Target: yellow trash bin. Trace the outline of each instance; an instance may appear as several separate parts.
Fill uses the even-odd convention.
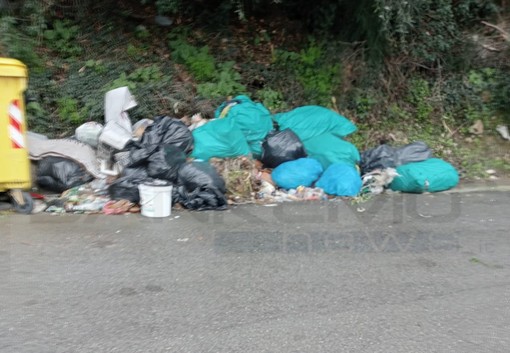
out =
[[[33,201],[29,193],[21,191],[31,189],[30,164],[26,140],[26,129],[24,95],[27,85],[27,67],[21,62],[14,59],[0,58],[0,192],[9,192],[15,210],[22,213],[31,213],[33,206]]]

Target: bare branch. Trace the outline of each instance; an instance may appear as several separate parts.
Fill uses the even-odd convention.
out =
[[[510,33],[499,27],[498,26],[485,21],[481,21],[481,23],[487,26],[496,30],[501,33],[501,34],[505,40],[510,42]]]
[[[491,46],[484,44],[483,43],[482,47],[487,50],[490,51],[497,52],[501,52],[501,50]]]

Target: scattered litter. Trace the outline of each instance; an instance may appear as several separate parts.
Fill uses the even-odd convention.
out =
[[[375,195],[383,193],[388,185],[392,182],[395,177],[399,176],[395,168],[386,168],[384,169],[376,169],[362,176],[362,193],[370,193]]]
[[[510,133],[508,128],[509,127],[504,125],[500,125],[496,127],[496,131],[500,134],[503,139],[510,141]]]
[[[173,24],[173,20],[170,18],[166,16],[158,15],[157,14],[154,18],[155,23],[159,25],[160,26],[167,27],[172,25]]]
[[[46,203],[44,201],[38,200],[34,200],[34,204],[32,212],[32,214],[36,214],[39,213],[44,212],[47,207]]]
[[[135,99],[132,95],[127,87],[122,87],[108,91],[105,95],[105,126],[98,140],[118,150],[122,150],[133,137],[133,131],[131,122],[127,113],[128,110],[137,106]]]
[[[105,125],[95,122],[88,122],[78,127],[73,138],[51,140],[34,133],[28,133],[30,158],[38,163],[37,185],[58,193],[58,197],[41,199],[36,210],[54,214],[67,213],[103,213],[109,215],[136,213],[170,216],[172,208],[198,210],[225,210],[230,205],[252,203],[274,208],[281,202],[326,201],[348,197],[359,204],[372,196],[393,190],[405,192],[432,192],[446,190],[458,184],[458,173],[448,162],[434,158],[431,150],[425,143],[418,141],[399,147],[381,145],[360,154],[356,146],[343,139],[358,130],[354,123],[332,110],[318,106],[302,106],[286,112],[271,114],[267,108],[243,95],[224,101],[215,109],[203,110],[179,119],[168,116],[158,116],[151,119],[142,119],[132,124],[126,111],[138,105],[126,86],[105,93]],[[159,192],[149,193],[145,186],[155,187],[154,181],[161,181],[165,187],[165,197],[153,202]],[[494,170],[486,170],[492,178],[497,178]],[[365,208],[359,206],[357,212],[366,212]],[[190,238],[179,238],[178,242],[186,242]],[[155,209],[148,214],[149,204]]]
[[[226,192],[226,196],[228,200],[237,203],[245,203],[253,198],[254,193],[261,191],[261,186],[264,181],[256,179],[256,175],[258,172],[254,160],[247,157],[238,157],[236,158],[224,158],[226,159],[214,158],[210,159],[209,162],[216,170],[225,182]],[[269,189],[271,184],[266,181],[266,193]]]
[[[117,201],[115,200],[111,200],[104,204],[103,208],[102,210],[104,214],[111,215],[115,215],[124,214],[128,212],[132,212],[131,210],[135,205],[135,204],[127,200],[121,200]]]
[[[288,191],[288,195],[298,200],[311,201],[328,200],[327,196],[323,189],[318,187],[312,188],[310,187],[300,186],[296,189],[292,189]]]
[[[484,132],[484,125],[482,121],[480,120],[476,120],[474,124],[469,128],[469,132],[474,135],[482,135]]]
[[[102,124],[95,122],[87,122],[79,126],[75,131],[75,136],[77,140],[87,144],[94,148],[98,146],[99,142],[99,137],[103,129],[104,128]]]

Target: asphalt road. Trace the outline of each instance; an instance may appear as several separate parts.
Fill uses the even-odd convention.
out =
[[[346,202],[306,203],[288,203],[270,207],[249,205],[236,207],[224,212],[202,212],[174,211],[168,219],[152,219],[137,215],[112,216],[54,215],[0,215],[0,352],[24,353],[187,352],[358,352],[410,353],[419,352],[510,353],[510,192],[466,192],[461,194],[409,195],[394,194],[382,196],[358,206]]]

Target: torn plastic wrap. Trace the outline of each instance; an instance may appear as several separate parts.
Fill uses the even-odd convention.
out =
[[[206,162],[189,162],[181,166],[178,173],[178,186],[173,188],[173,203],[180,203],[186,208],[199,211],[204,210],[223,210],[227,208],[227,200],[225,195],[226,191],[225,182],[217,172],[213,166]]]
[[[98,146],[99,141],[99,137],[103,129],[103,125],[99,123],[90,121],[92,122],[87,122],[79,126],[75,131],[75,136],[77,140],[87,144],[94,148]]]
[[[127,87],[121,87],[110,91],[105,94],[105,126],[99,138],[99,142],[104,143],[118,150],[122,150],[132,138],[132,125],[127,112],[130,109],[138,105]]]

